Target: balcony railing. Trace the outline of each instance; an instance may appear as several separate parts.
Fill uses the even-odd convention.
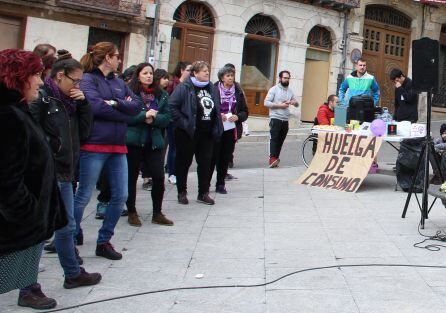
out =
[[[60,6],[83,10],[87,11],[96,12],[118,16],[139,16],[141,13],[141,0],[58,0],[57,3]]]
[[[336,10],[341,10],[359,8],[360,6],[360,0],[314,0],[310,1],[314,4],[317,4],[326,7],[330,7]]]

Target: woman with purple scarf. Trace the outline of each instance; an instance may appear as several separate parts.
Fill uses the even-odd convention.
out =
[[[228,170],[228,166],[235,148],[235,144],[238,138],[237,133],[242,131],[242,124],[248,117],[248,110],[244,94],[239,85],[235,83],[235,72],[232,67],[226,66],[219,70],[218,75],[219,80],[215,85],[219,90],[221,102],[220,111],[224,127],[224,131],[219,142],[214,145],[213,156],[211,166],[211,176],[216,166],[217,173],[216,188],[216,193],[227,194],[225,179]]]
[[[164,181],[164,130],[168,126],[170,119],[167,103],[168,94],[155,83],[153,79],[154,69],[152,65],[148,63],[142,63],[137,66],[129,84],[129,87],[141,101],[141,112],[137,115],[129,119],[126,136],[128,171],[128,198],[126,203],[129,215],[128,220],[129,224],[139,228],[142,224],[138,216],[135,205],[136,199],[136,187],[142,161],[146,164],[153,182],[151,193],[153,210],[152,223],[167,226],[171,226],[175,224],[162,213],[162,205],[165,188]]]
[[[72,183],[80,149],[80,143],[88,138],[92,121],[91,108],[79,86],[83,75],[83,67],[77,60],[73,59],[67,50],[58,50],[59,57],[54,64],[50,74],[44,81],[44,85],[39,92],[39,98],[29,106],[34,119],[42,126],[54,156],[58,185],[65,208],[68,224],[55,232],[55,245],[59,260],[64,272],[65,280],[63,286],[68,289],[84,286],[94,285],[100,282],[102,276],[98,273],[87,273],[81,266],[83,261],[79,256],[74,244],[75,228],[73,190]]]

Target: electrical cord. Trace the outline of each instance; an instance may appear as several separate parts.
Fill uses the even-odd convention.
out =
[[[350,267],[402,267],[427,268],[446,269],[446,266],[436,265],[425,265],[403,264],[345,264],[343,265],[337,265],[318,267],[304,269],[288,273],[268,282],[257,284],[251,284],[245,285],[241,284],[229,285],[204,286],[186,287],[181,287],[165,289],[136,293],[88,302],[52,310],[41,311],[41,313],[59,312],[91,305],[110,301],[151,294],[187,290],[209,289],[230,288],[246,288],[263,287],[274,283],[293,275],[305,272],[328,269],[336,268],[338,269]]]
[[[438,251],[442,249],[440,248],[446,248],[446,245],[436,244],[431,244],[421,245],[429,241],[436,241],[446,243],[446,234],[445,234],[441,231],[437,231],[435,235],[431,236],[426,235],[422,233],[420,229],[421,225],[421,220],[418,226],[418,232],[421,236],[425,237],[425,239],[421,241],[414,244],[413,246],[417,248],[424,249],[431,251]]]

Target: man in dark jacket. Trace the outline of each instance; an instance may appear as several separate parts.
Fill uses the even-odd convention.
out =
[[[409,121],[413,123],[418,120],[418,94],[414,93],[412,86],[412,80],[404,75],[400,69],[392,69],[389,75],[391,80],[395,86],[395,110],[394,119],[397,121]]]

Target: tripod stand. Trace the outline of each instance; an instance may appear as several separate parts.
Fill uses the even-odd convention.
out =
[[[432,93],[432,89],[427,92],[427,120],[426,135],[424,140],[419,158],[417,164],[414,176],[413,176],[411,185],[406,200],[404,208],[402,215],[402,218],[405,218],[407,210],[420,169],[423,161],[425,161],[423,165],[424,169],[423,185],[422,202],[421,207],[418,201],[417,195],[415,194],[421,213],[421,219],[420,223],[422,229],[424,229],[425,219],[428,219],[428,215],[433,204],[428,208],[428,199],[429,177],[429,169],[430,155],[434,155],[436,153],[434,148],[433,141],[431,134],[431,123]],[[440,165],[437,158],[434,158],[438,169],[440,169],[440,176],[443,182],[444,181],[443,176]]]

